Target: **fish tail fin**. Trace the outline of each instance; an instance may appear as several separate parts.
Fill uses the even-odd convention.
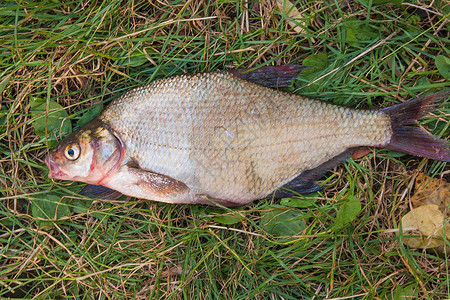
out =
[[[449,96],[450,90],[447,90],[431,94],[389,107],[380,110],[389,115],[391,119],[392,135],[390,142],[382,147],[405,153],[428,158],[443,161],[450,161],[450,144],[446,141],[435,137],[431,135],[422,128],[415,126],[418,120],[429,110],[437,106],[436,102]]]

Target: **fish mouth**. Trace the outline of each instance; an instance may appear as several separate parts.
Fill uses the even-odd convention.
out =
[[[49,170],[48,178],[59,179],[63,179],[67,177],[67,174],[61,171],[61,170],[58,166],[58,164],[53,161],[50,157],[50,155],[48,155],[45,159],[45,163],[47,166]]]

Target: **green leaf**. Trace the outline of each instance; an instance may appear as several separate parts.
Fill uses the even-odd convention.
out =
[[[241,219],[237,216],[232,215],[227,213],[227,211],[221,208],[214,207],[202,205],[193,205],[189,207],[191,208],[192,213],[203,220],[208,222],[213,220],[218,223],[229,225],[235,224],[241,222]]]
[[[362,3],[367,6],[370,4],[371,1],[372,5],[376,5],[388,3],[392,3],[396,5],[396,6],[400,6],[403,2],[403,0],[361,0],[361,4]]]
[[[226,225],[230,225],[238,223],[242,220],[238,217],[230,215],[218,215],[213,217],[214,221]]]
[[[442,55],[438,55],[435,60],[435,64],[439,72],[442,76],[448,80],[450,80],[450,58],[446,57]]]
[[[57,142],[56,137],[60,138],[69,134],[72,132],[72,126],[67,113],[60,104],[52,100],[49,101],[48,106],[48,115],[47,112],[47,103],[42,99],[35,99],[31,104],[31,114],[34,119],[32,124],[35,131],[38,136],[42,137],[46,137],[48,141],[49,146],[56,146]]]
[[[279,236],[289,236],[298,234],[303,232],[306,227],[305,221],[305,217],[301,211],[292,209],[274,209],[269,211],[260,219],[259,223],[263,230],[269,234]]]
[[[355,47],[358,46],[363,42],[379,38],[379,31],[365,23],[358,20],[354,21],[348,21],[343,24],[346,33],[345,36],[345,42],[351,46]]]
[[[79,214],[87,214],[97,219],[103,223],[106,224],[109,217],[109,214],[103,212],[99,212],[91,211],[90,209],[91,203],[92,205],[93,200],[73,200],[71,203],[73,212]],[[104,206],[107,207],[107,205]]]
[[[52,193],[48,193],[46,194],[41,194],[37,195],[32,199],[31,206],[31,212],[33,217],[37,218],[36,223],[40,226],[52,226],[54,222],[50,221],[41,220],[43,219],[56,221],[62,218],[70,215],[70,211],[68,206],[65,200],[59,195]]]
[[[7,75],[2,77],[1,81],[0,82],[0,95],[3,92],[9,82],[10,79],[12,75],[12,73],[11,73]]]
[[[134,51],[129,57],[122,59],[117,62],[117,65],[124,67],[126,66],[131,67],[137,67],[149,62],[149,61],[145,55],[140,51]]]
[[[446,15],[450,14],[450,5],[448,5],[448,1],[446,0],[437,0],[434,2],[435,4],[434,8],[435,7],[436,7],[440,9],[444,15]]]
[[[417,86],[430,86],[431,84],[430,80],[426,77],[425,76],[421,76],[417,81]]]
[[[285,198],[281,199],[280,204],[284,206],[292,207],[297,208],[308,208],[314,206],[317,200],[318,199],[312,198],[308,198],[304,197],[302,198]]]
[[[407,23],[410,24],[415,25],[421,21],[421,19],[419,15],[415,14],[412,15],[407,18]]]
[[[211,220],[210,213],[211,213],[210,209],[212,209],[208,206],[202,205],[191,205],[190,207],[189,205],[192,214],[197,217],[206,221],[210,221]]]
[[[310,55],[303,60],[302,64],[307,67],[300,74],[299,80],[294,82],[295,88],[301,88],[305,92],[316,92],[323,84],[327,79],[323,78],[317,81],[313,84],[310,83],[318,79],[324,71],[328,66],[328,58],[327,54],[323,53],[316,54]],[[309,84],[308,86],[304,86],[305,84]]]
[[[71,202],[73,212],[77,213],[78,214],[86,213],[88,210],[93,200],[82,200],[84,201],[79,200],[75,200]]]
[[[302,76],[304,76],[312,74],[318,71],[324,70],[327,66],[327,64],[328,58],[326,53],[321,53],[317,54],[314,54],[310,55],[303,60],[302,64],[308,67],[301,72]]]
[[[403,157],[407,154],[398,151],[392,150],[389,151],[389,156],[393,158],[396,158]]]
[[[335,231],[340,229],[344,227],[344,225],[348,224],[354,220],[361,210],[361,204],[359,200],[354,196],[353,195],[349,195],[340,208],[338,212],[336,217],[335,222],[331,228],[331,231]]]
[[[77,123],[78,126],[81,127],[86,124],[98,115],[103,109],[103,105],[102,104],[98,104],[90,107],[80,118]]]
[[[409,283],[397,287],[394,292],[392,300],[398,300],[415,299],[418,295],[418,287],[416,283]]]
[[[5,132],[6,131],[6,127],[8,110],[3,106],[0,110],[0,134]]]

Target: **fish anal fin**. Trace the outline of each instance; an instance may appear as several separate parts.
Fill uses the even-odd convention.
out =
[[[293,64],[294,65],[267,66],[252,70],[250,69],[242,69],[230,70],[229,73],[247,81],[262,85],[268,87],[273,88],[286,87],[290,85],[295,78],[305,67],[301,65]]]
[[[122,193],[104,186],[98,185],[86,185],[81,191],[79,194],[85,196],[92,198],[94,198],[106,200],[115,200],[122,196]]]
[[[197,194],[195,203],[198,204],[205,204],[213,206],[217,206],[234,207],[241,206],[245,204],[246,204],[250,203],[247,201],[244,203],[233,202],[225,199],[222,199],[211,197],[207,195]]]
[[[314,183],[310,182],[304,182],[300,181],[298,184],[295,180],[295,179],[289,183],[278,189],[274,192],[274,198],[278,199],[288,197],[296,196],[299,194],[303,195],[315,192],[322,190],[320,186]]]
[[[327,171],[335,167],[351,157],[354,152],[356,148],[349,148],[349,149],[325,162],[313,169],[307,170],[303,172],[292,180],[281,187],[274,194],[275,198],[281,198],[295,195],[296,193],[301,194],[305,194],[315,192],[322,189],[316,184],[313,182],[316,180]]]

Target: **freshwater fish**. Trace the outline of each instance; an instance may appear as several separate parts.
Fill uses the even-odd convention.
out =
[[[449,89],[389,107],[375,110],[359,110],[305,97],[271,88],[287,85],[302,68],[298,66],[266,67],[256,71],[223,71],[170,77],[131,90],[110,103],[98,117],[64,139],[46,158],[50,178],[85,182],[91,185],[86,189],[95,194],[98,190],[168,203],[203,204],[234,206],[244,205],[272,195],[282,197],[295,192],[310,192],[320,189],[314,182],[326,171],[347,159],[354,150],[362,146],[385,148],[442,161],[450,161],[450,147],[446,141],[434,137],[418,126],[416,121],[428,110],[437,106],[435,102],[449,96]]]

